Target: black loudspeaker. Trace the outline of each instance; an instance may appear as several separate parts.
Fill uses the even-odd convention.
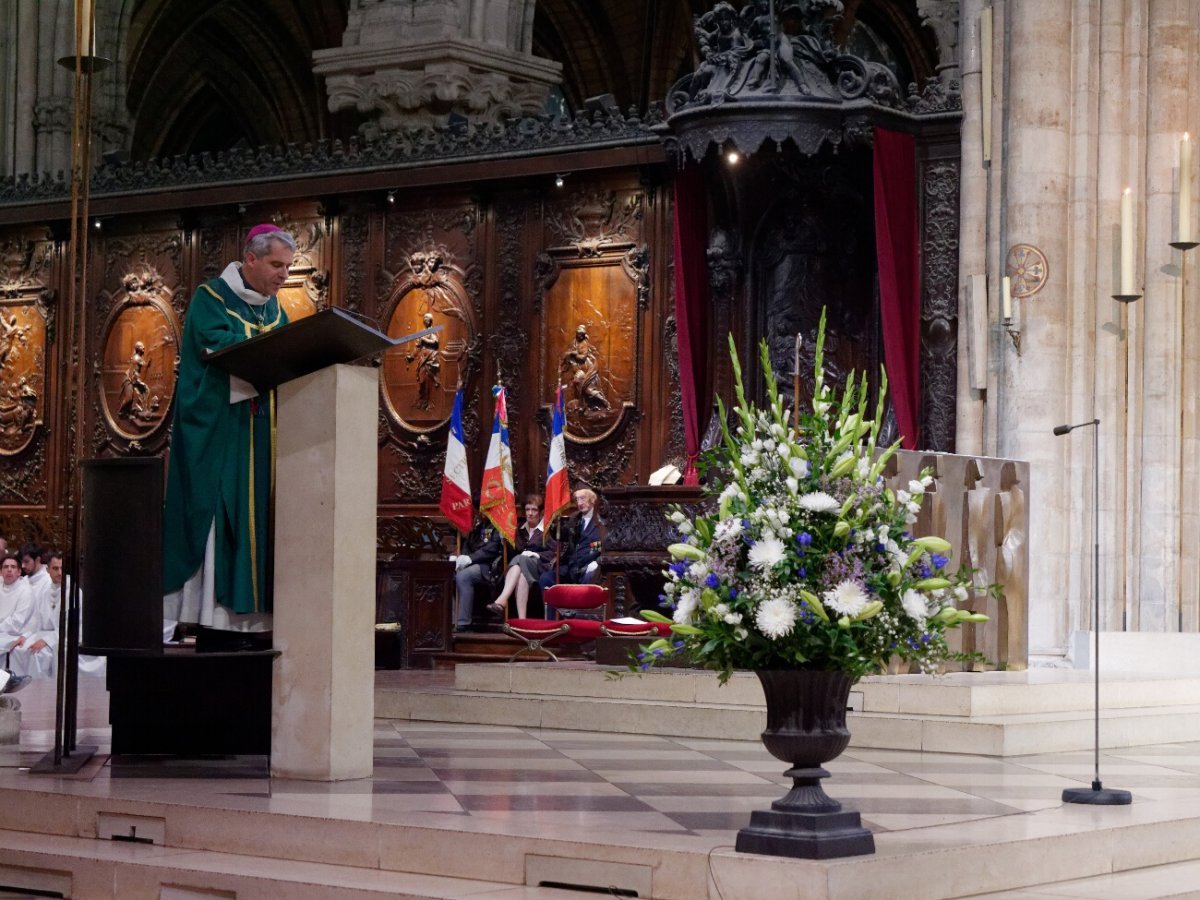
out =
[[[79,567],[82,614],[81,652],[96,655],[134,653],[163,653],[163,591],[162,560],[163,468],[161,458],[88,459],[82,462],[82,484],[81,533]]]

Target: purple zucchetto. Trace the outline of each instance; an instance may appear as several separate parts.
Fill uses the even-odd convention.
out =
[[[248,242],[257,236],[261,234],[280,232],[281,230],[278,226],[272,223],[262,223],[251,228],[246,237],[246,241]]]

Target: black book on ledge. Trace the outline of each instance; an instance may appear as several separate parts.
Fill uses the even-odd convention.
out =
[[[327,308],[316,313],[207,355],[206,361],[249,383],[262,392],[333,365],[352,363],[442,329],[441,325],[399,338],[391,338],[343,309]]]

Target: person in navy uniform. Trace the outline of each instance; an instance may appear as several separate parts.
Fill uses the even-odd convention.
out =
[[[581,487],[573,496],[578,513],[568,525],[559,562],[558,579],[553,569],[541,575],[539,581],[543,589],[558,582],[565,583],[586,584],[598,580],[600,559],[603,547],[604,525],[596,511],[597,494],[590,489]]]
[[[481,518],[468,537],[464,548],[466,552],[454,558],[456,566],[455,580],[457,598],[454,632],[468,631],[472,621],[476,588],[490,590],[495,571],[495,565],[502,552],[502,537],[488,518]]]

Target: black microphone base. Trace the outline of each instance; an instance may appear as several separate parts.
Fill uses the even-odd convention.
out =
[[[1093,781],[1091,788],[1073,788],[1065,789],[1062,794],[1062,802],[1067,803],[1072,803],[1094,805],[1130,805],[1133,797],[1129,791],[1118,789],[1105,789],[1099,781]]]

